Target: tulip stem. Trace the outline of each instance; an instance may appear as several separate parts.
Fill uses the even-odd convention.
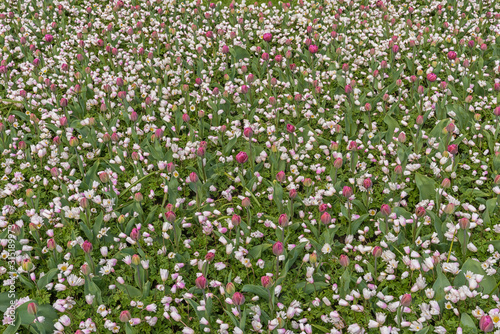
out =
[[[235,239],[236,237],[235,244],[235,251],[237,251],[239,246],[240,240],[239,241],[240,235],[240,226],[239,224],[236,228],[236,235]]]
[[[276,282],[277,282],[279,275],[279,256],[277,256],[276,259]]]

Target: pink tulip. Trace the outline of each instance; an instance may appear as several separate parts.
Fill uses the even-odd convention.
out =
[[[243,152],[239,152],[236,156],[236,161],[241,164],[242,164],[248,161],[248,157],[247,153],[242,151]]]
[[[283,254],[284,250],[283,244],[282,243],[278,241],[272,247],[272,251],[275,256],[279,256]]]

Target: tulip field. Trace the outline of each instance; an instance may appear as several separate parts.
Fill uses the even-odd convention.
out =
[[[0,300],[1,332],[6,333],[62,334],[117,333],[323,334],[500,333],[500,48],[500,2],[493,0],[333,0],[280,2],[145,0],[7,0],[0,2]]]

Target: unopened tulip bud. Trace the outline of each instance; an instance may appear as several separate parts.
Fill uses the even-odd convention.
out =
[[[344,186],[342,191],[342,195],[346,198],[350,198],[353,194],[353,192],[352,188],[348,186]]]
[[[119,318],[121,322],[125,323],[130,321],[131,319],[131,315],[129,311],[126,310],[121,312]]]
[[[28,304],[27,310],[28,314],[32,315],[36,315],[38,310],[38,309],[37,305],[33,302],[32,302]]]
[[[382,205],[380,210],[383,215],[387,217],[391,214],[391,210],[392,211],[389,205],[388,204],[384,204]]]
[[[343,162],[342,158],[337,158],[334,162],[334,168],[338,169],[342,167]]]
[[[136,254],[134,254],[131,259],[131,263],[135,265],[139,265],[140,263],[140,256]]]
[[[411,305],[412,299],[411,294],[404,294],[402,298],[401,299],[401,305],[405,307],[409,307]]]
[[[202,290],[206,288],[207,286],[207,282],[206,278],[202,275],[202,276],[197,277],[195,281],[195,284],[198,289],[202,289]]]
[[[228,284],[227,282],[226,288],[227,289],[225,289],[228,294],[232,295],[235,291],[235,287],[234,283],[230,282]]]
[[[271,286],[272,285],[272,281],[271,277],[267,276],[262,276],[261,279],[261,283],[264,288],[267,288]]]
[[[426,211],[424,207],[421,206],[416,208],[416,214],[418,218],[419,218],[423,217],[426,213]]]
[[[339,262],[341,266],[345,268],[346,267],[349,265],[350,261],[348,257],[349,256],[347,256],[343,254],[341,256],[340,254]]]
[[[279,256],[283,254],[284,250],[283,244],[282,243],[278,241],[272,247],[272,251],[275,256]]]
[[[21,266],[24,271],[28,272],[32,270],[34,266],[31,260],[31,259],[28,258],[23,260]]]
[[[379,246],[375,246],[372,251],[373,256],[376,258],[380,257],[381,256],[383,251],[381,247]]]
[[[233,304],[238,306],[244,304],[245,300],[245,298],[242,293],[239,292],[235,292],[232,297]]]
[[[84,252],[84,253],[89,254],[92,250],[93,246],[91,242],[87,240],[85,241],[84,242],[81,247]]]
[[[191,174],[190,172],[189,179],[191,183],[196,183],[198,181],[198,177],[196,173],[195,172],[192,172]]]
[[[494,328],[494,323],[492,319],[489,315],[483,315],[480,320],[479,323],[479,329],[485,333],[492,332]]]
[[[54,239],[52,238],[48,240],[47,241],[47,249],[52,250],[54,250],[56,248],[56,244]]]
[[[284,227],[288,226],[289,220],[288,216],[285,214],[281,214],[278,220],[278,224],[282,227]]]
[[[466,230],[469,228],[470,224],[470,222],[468,218],[467,218],[464,217],[459,220],[459,225],[461,229]]]
[[[442,182],[441,186],[444,188],[449,188],[451,185],[451,181],[447,178],[445,178]]]
[[[453,213],[455,209],[455,205],[452,203],[448,203],[450,204],[447,204],[444,210],[445,213],[447,214],[451,214]]]
[[[285,171],[281,171],[277,173],[276,177],[277,181],[281,183],[285,181],[286,177],[285,173],[283,172]]]
[[[246,208],[250,206],[251,203],[249,198],[247,197],[245,197],[242,201],[242,206]]]
[[[331,215],[327,212],[325,212],[321,215],[320,220],[321,222],[326,225],[331,223],[332,217],[331,219]]]
[[[231,221],[234,226],[239,226],[241,222],[241,217],[238,215],[234,214],[232,217]]]
[[[91,273],[91,269],[89,265],[87,264],[83,264],[80,269],[83,275],[86,276],[90,274]]]

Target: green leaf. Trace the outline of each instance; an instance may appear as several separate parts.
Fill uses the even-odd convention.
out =
[[[306,243],[302,243],[294,248],[293,249],[288,255],[288,258],[285,265],[285,273],[288,272],[293,265],[297,259],[299,254],[302,250],[305,247]]]
[[[280,184],[276,183],[274,183],[274,187],[273,198],[278,208],[279,212],[282,212],[283,210],[283,189]]]
[[[467,278],[466,280],[465,274],[469,271],[475,274],[483,275],[483,279],[478,285],[483,288],[483,293],[486,294],[490,294],[490,293],[498,290],[496,287],[497,283],[494,276],[488,276],[482,268],[480,263],[470,258],[463,264],[460,273],[456,277],[454,281],[454,286],[458,288],[460,286],[464,285],[468,285]]]
[[[140,298],[143,296],[142,292],[138,289],[134,287],[127,284],[117,284],[118,288],[124,292],[128,295],[133,298]]]
[[[436,194],[435,190],[436,188],[436,184],[434,180],[430,178],[419,173],[416,173],[416,183],[418,190],[419,188],[420,196],[420,201],[428,199],[429,200],[435,199]]]
[[[324,282],[314,282],[313,284],[303,281],[305,282],[300,282],[295,285],[295,289],[298,290],[303,290],[306,294],[310,294],[315,292],[313,291],[319,291],[329,286],[330,285]]]
[[[235,137],[229,140],[225,146],[223,151],[224,155],[228,155],[231,154],[233,148],[237,141],[237,137],[235,135]]]
[[[28,279],[22,275],[19,275],[18,277],[23,284],[27,286],[28,289],[34,289],[35,287],[35,286],[32,281]]]
[[[254,259],[256,260],[260,258],[263,251],[271,247],[272,245],[273,244],[269,244],[265,243],[267,244],[263,244],[255,246],[249,251],[249,255]]]
[[[311,324],[312,326],[325,333],[331,333],[329,332],[331,331],[326,328],[322,326],[314,324]]]
[[[386,115],[384,119],[384,122],[387,124],[388,128],[387,132],[386,133],[386,140],[389,144],[392,140],[392,139],[395,129],[399,127],[399,125],[397,121],[389,115]]]
[[[50,283],[52,279],[59,271],[59,269],[55,268],[50,270],[47,273],[38,280],[37,285],[38,289],[44,289],[46,285]]]
[[[426,334],[433,329],[433,326],[429,326],[417,332],[416,334]]]
[[[242,292],[249,292],[259,296],[260,297],[264,299],[268,299],[269,298],[269,294],[267,290],[264,288],[260,286],[248,284],[246,285],[244,285],[242,289]]]
[[[477,333],[477,329],[475,324],[471,317],[466,313],[465,312],[461,314],[461,317],[460,322],[463,327],[464,333]]]
[[[443,273],[442,273],[440,265],[436,267],[437,275],[438,276],[433,286],[433,289],[435,293],[435,300],[439,302],[444,301],[445,294],[444,289],[446,287],[451,285],[449,281],[446,277]]]
[[[79,224],[80,226],[80,228],[84,233],[86,237],[89,241],[92,241],[93,239],[93,234],[92,232],[85,223],[81,221]]]
[[[250,58],[250,56],[249,52],[245,49],[239,46],[234,46],[230,51],[233,56],[234,56],[236,61],[238,61],[245,58]]]

